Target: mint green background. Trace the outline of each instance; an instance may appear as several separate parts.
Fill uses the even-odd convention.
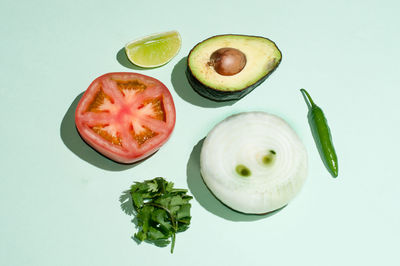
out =
[[[21,1],[1,0],[0,5],[0,140],[0,265],[287,265],[400,265],[398,250],[400,233],[399,121],[399,28],[400,22],[398,1],[249,1],[61,1]],[[233,212],[220,204],[206,189],[198,174],[199,143],[215,124],[230,114],[253,110],[272,112],[286,119],[298,133],[307,148],[309,156],[309,177],[299,196],[280,212],[268,217],[247,216]],[[136,165],[122,166],[103,158],[81,141],[74,128],[73,115],[77,100],[93,79],[102,74],[115,71],[133,71],[158,78],[169,87],[176,104],[177,120],[174,132],[168,143],[152,157]],[[237,103],[219,104],[206,100],[192,91],[184,75],[185,57],[195,44],[211,35],[233,33],[265,36],[275,41],[283,53],[283,60],[279,68],[261,86]],[[169,248],[160,248],[147,244],[138,245],[130,238],[135,231],[130,217],[121,210],[119,198],[132,182],[164,175],[179,187],[188,188],[194,196],[191,228],[178,236],[174,255],[169,254]],[[177,29],[182,35],[182,47],[178,55],[164,67],[148,70],[137,69],[128,62],[120,50],[126,42],[148,34]],[[298,89],[305,87],[324,110],[330,124],[339,159],[340,173],[337,179],[331,178],[319,158],[306,119],[306,105]]]

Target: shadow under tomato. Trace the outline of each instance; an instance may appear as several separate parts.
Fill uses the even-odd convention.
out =
[[[75,125],[75,111],[78,104],[83,94],[83,92],[76,97],[71,105],[67,111],[61,123],[60,130],[60,135],[62,140],[67,147],[69,149],[75,154],[83,160],[97,167],[105,170],[114,171],[120,171],[124,170],[129,169],[141,163],[141,161],[133,164],[121,164],[113,161],[105,157],[99,153],[90,146],[83,141],[78,132]]]
[[[258,214],[247,214],[236,211],[225,205],[215,197],[205,184],[202,177],[200,173],[200,154],[202,145],[204,141],[204,137],[195,145],[190,155],[190,157],[187,163],[187,181],[189,189],[196,200],[208,211],[218,216],[227,220],[236,221],[253,221],[263,219],[274,215],[281,211],[285,206],[279,209],[269,213],[257,215]]]
[[[214,108],[233,105],[237,100],[229,101],[219,102],[208,99],[200,95],[192,88],[187,79],[186,75],[187,61],[187,57],[183,57],[174,67],[171,76],[171,82],[177,94],[184,100],[192,104],[197,106],[210,108]]]

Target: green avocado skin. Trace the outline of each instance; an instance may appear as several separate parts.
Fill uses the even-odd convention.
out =
[[[214,101],[231,101],[240,99],[249,93],[267,79],[269,75],[273,73],[279,65],[281,61],[279,61],[275,68],[266,75],[253,84],[249,86],[242,90],[236,91],[223,91],[214,89],[205,85],[195,78],[191,71],[188,66],[186,70],[186,75],[189,82],[192,87],[196,92],[202,96]]]

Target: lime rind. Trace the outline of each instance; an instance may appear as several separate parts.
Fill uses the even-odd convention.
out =
[[[153,34],[140,38],[130,42],[125,45],[125,51],[128,58],[132,63],[140,67],[147,68],[152,68],[164,65],[177,55],[180,50],[181,46],[181,39],[180,35],[178,31],[169,31],[165,32]]]

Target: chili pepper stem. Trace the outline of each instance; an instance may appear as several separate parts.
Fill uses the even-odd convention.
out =
[[[303,88],[301,89],[300,90],[304,97],[309,101],[306,103],[312,107],[316,105],[315,104],[312,99],[308,92],[304,89]]]

